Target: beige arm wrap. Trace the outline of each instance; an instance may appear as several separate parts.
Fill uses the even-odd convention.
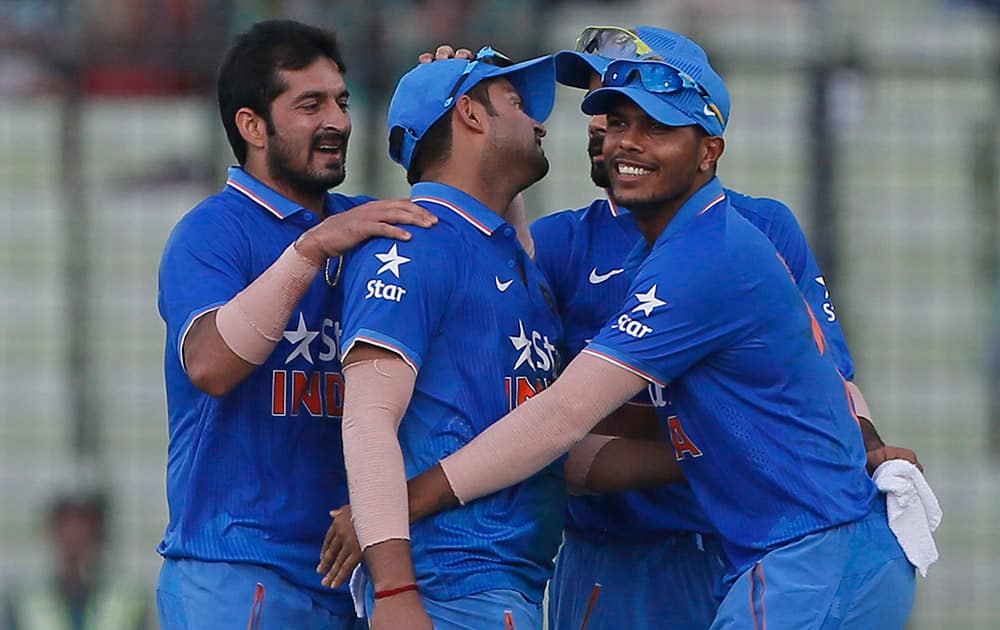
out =
[[[310,286],[319,268],[315,263],[301,255],[293,245],[289,246],[269,268],[227,303],[218,309],[216,316],[216,327],[223,340],[233,353],[254,366],[265,362],[282,335],[292,313]]]
[[[439,463],[457,499],[463,504],[516,483],[539,471],[584,438],[595,425],[645,387],[647,382],[632,372],[595,356],[584,353],[576,357],[552,386],[527,401],[494,424],[468,444]]]
[[[587,494],[587,476],[598,453],[610,442],[619,438],[611,436],[590,433],[570,449],[564,468],[567,485],[573,494]]]
[[[409,539],[409,517],[405,467],[397,435],[399,425],[408,405],[415,385],[416,374],[401,358],[386,358],[356,362],[343,367],[345,396],[342,426],[344,456],[347,473],[353,524],[362,550],[374,544],[392,539]]]
[[[847,390],[854,406],[856,415],[869,421],[872,422],[871,412],[865,399],[859,387],[852,381],[846,381]]]

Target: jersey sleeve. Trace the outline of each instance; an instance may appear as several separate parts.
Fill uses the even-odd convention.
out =
[[[799,289],[815,316],[831,349],[839,371],[844,378],[849,381],[854,379],[854,364],[835,310],[825,278],[822,274],[804,233],[790,209],[781,202],[770,200],[773,205],[772,211],[768,213],[771,219],[765,234],[785,261]]]
[[[158,293],[158,307],[167,329],[167,343],[176,349],[178,357],[183,357],[182,345],[185,335],[197,318],[225,304],[250,283],[250,242],[246,233],[233,223],[224,221],[224,214],[216,208],[199,207],[182,219],[172,232],[166,244],[159,268]]]
[[[439,330],[443,315],[456,285],[461,282],[461,267],[454,264],[462,255],[456,251],[457,245],[446,238],[449,227],[438,225],[432,231],[414,230],[413,240],[405,242],[382,238],[370,241],[350,253],[345,261],[344,276],[343,334],[342,351],[345,355],[360,341],[395,352],[417,372],[425,358],[433,336],[446,333]]]
[[[708,256],[690,257],[693,251],[682,251],[673,253],[655,252],[643,264],[629,289],[623,306],[583,351],[614,363],[660,386],[664,386],[717,349],[726,345],[740,333],[746,314],[735,317],[726,309],[731,283],[726,282],[723,263]],[[685,269],[684,274],[671,270]]]

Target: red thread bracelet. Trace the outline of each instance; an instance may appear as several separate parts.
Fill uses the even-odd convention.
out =
[[[392,589],[377,591],[374,596],[374,599],[378,600],[396,595],[409,591],[418,591],[419,587],[415,582],[407,585]]]

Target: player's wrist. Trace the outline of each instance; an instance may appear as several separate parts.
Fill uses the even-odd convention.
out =
[[[325,262],[327,258],[340,255],[337,252],[331,255],[326,253],[320,245],[311,230],[305,232],[293,243],[293,247],[300,256],[308,261],[318,267],[322,266]]]

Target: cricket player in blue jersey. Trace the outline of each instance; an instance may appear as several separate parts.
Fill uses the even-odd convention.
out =
[[[668,627],[709,628],[718,606],[717,591],[726,568],[720,540],[686,484],[671,484],[653,489],[570,498],[565,535],[549,590],[549,623],[556,630],[580,628],[595,584],[602,584],[598,601],[590,612],[589,622],[599,629],[620,621],[635,629]],[[541,218],[532,225],[537,264],[544,271],[559,305],[570,358],[578,354],[614,314],[632,279],[622,261],[642,235],[633,216],[609,195],[580,210],[560,212]],[[751,197],[726,189],[730,205],[768,237],[787,264],[801,292],[816,314],[841,372],[848,381],[853,380],[854,367],[823,278],[803,232],[788,207],[776,200]],[[612,58],[654,56],[696,69],[709,63],[706,52],[694,42],[680,34],[645,25],[633,29],[614,27],[587,27],[580,36],[576,50],[556,54],[557,80],[566,86],[592,90],[600,87],[600,77]],[[662,438],[663,429],[645,393],[642,400],[633,400],[596,425],[594,433],[636,438]],[[591,178],[597,186],[608,190],[610,183],[602,153],[606,124],[605,115],[593,115],[588,126]],[[710,71],[703,71],[704,84],[726,120],[730,99],[723,83]],[[653,392],[660,404],[665,403],[662,388]]]
[[[490,628],[509,623],[522,630],[542,628],[542,597],[563,528],[566,491],[560,465],[553,465],[476,503],[423,520],[409,528],[406,481],[458,449],[512,409],[548,386],[558,373],[561,329],[548,286],[504,218],[514,196],[545,175],[549,165],[540,144],[555,97],[554,66],[550,56],[515,64],[486,47],[472,60],[454,59],[419,65],[400,80],[388,109],[390,156],[407,170],[412,200],[439,217],[435,229],[418,232],[406,244],[377,238],[351,252],[345,264],[343,353],[346,391],[343,433],[353,519],[372,587],[368,593],[372,628]]]
[[[159,272],[159,311],[166,324],[165,374],[169,421],[167,488],[170,518],[158,551],[164,558],[156,596],[163,629],[212,628],[361,628],[347,590],[325,588],[315,572],[315,551],[322,542],[327,512],[347,500],[346,474],[340,453],[343,382],[338,352],[342,295],[335,288],[341,254],[370,236],[410,238],[395,222],[430,227],[437,219],[409,201],[376,201],[326,192],[344,180],[346,147],[351,128],[343,61],[334,35],[326,31],[289,21],[260,22],[238,37],[221,65],[218,82],[220,114],[239,166],[231,167],[225,189],[196,206],[178,222],[166,245]]]
[[[604,150],[615,202],[630,209],[644,237],[623,266],[637,269],[622,307],[550,388],[493,425],[470,444],[411,482],[411,501],[429,499],[430,505],[410,506],[420,514],[473,500],[531,474],[583,439],[598,422],[650,384],[667,388],[672,407],[652,396],[671,437],[670,454],[641,462],[662,469],[660,479],[686,479],[721,538],[730,567],[729,588],[711,628],[903,628],[913,605],[914,571],[887,525],[883,501],[866,472],[866,456],[848,390],[820,326],[773,244],[735,209],[714,173],[725,144],[721,136],[725,120],[698,72],[659,61],[616,60],[606,68],[602,87],[584,99],[584,112],[608,115]],[[620,454],[621,440],[610,439],[594,450],[591,467]]]

